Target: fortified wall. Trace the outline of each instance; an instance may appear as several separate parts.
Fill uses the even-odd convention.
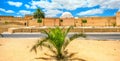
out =
[[[82,21],[83,19],[87,20],[87,23],[85,23],[85,26],[98,26],[102,27],[107,26],[119,26],[120,24],[120,22],[118,23],[117,24],[118,20],[119,22],[120,20],[117,19],[120,19],[120,17],[117,17],[120,16],[120,15],[117,16],[109,17],[85,17],[74,19],[76,18],[44,18],[42,23],[40,24],[38,24],[36,19],[30,20],[29,21],[29,26],[40,26],[38,25],[43,26],[71,26],[69,25],[78,26],[83,26]],[[60,19],[64,20],[62,21],[64,22],[60,22]]]
[[[42,23],[38,24],[40,23],[37,23],[37,19],[34,19],[33,16],[29,15],[25,15],[25,17],[20,17],[6,16],[0,16],[0,22],[8,21],[9,22],[16,22],[24,24],[26,26],[72,26],[70,25],[77,26],[83,26],[82,23],[82,19],[88,20],[87,21],[87,23],[85,23],[85,26],[102,26],[100,27],[109,26],[120,26],[120,12],[118,12],[117,11],[116,16],[110,17],[88,17],[76,18],[70,17],[72,18],[65,17],[67,18],[45,18],[41,20],[43,20]],[[60,22],[60,20],[61,19],[64,21]]]
[[[116,22],[117,26],[120,26],[120,12],[117,12],[116,15]]]
[[[86,22],[85,26],[111,26],[116,23],[116,17],[89,17],[87,18],[79,18],[78,22],[78,26],[81,25],[82,27],[82,21],[80,20],[85,19],[87,20],[87,24]]]
[[[22,17],[18,17],[10,16],[0,16],[0,22],[3,23],[7,22],[16,24],[20,24],[23,25],[26,21],[26,19]]]

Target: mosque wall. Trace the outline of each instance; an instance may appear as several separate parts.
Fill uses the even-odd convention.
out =
[[[22,17],[18,17],[8,16],[0,16],[0,22],[3,23],[7,22],[12,23],[24,25],[24,24],[27,20]]]
[[[70,26],[68,25],[74,26],[74,18],[63,18],[62,20],[64,21],[60,24],[63,26]]]
[[[116,22],[116,17],[85,17],[87,18],[82,18],[76,19],[76,23],[77,21],[76,25],[79,26],[83,26],[82,21],[83,19],[87,20],[87,23],[85,23],[85,26],[112,26],[114,22],[115,24]]]
[[[47,18],[43,19],[43,23],[42,23],[43,25],[41,25],[42,27],[44,24],[44,26],[71,26],[69,25],[75,26],[73,25],[79,26],[83,26],[82,19],[86,19],[87,20],[87,24],[86,22],[85,26],[113,26],[115,23],[117,26],[116,20],[116,16],[112,16],[114,17],[85,17],[76,19],[74,18]],[[64,21],[62,22],[58,21],[61,19]],[[33,23],[29,24],[30,26],[34,24],[31,24]],[[34,25],[35,27],[35,22]],[[119,18],[118,17],[118,19],[119,19]]]
[[[43,20],[42,18],[42,23],[37,23],[37,19],[33,19],[28,21],[29,22],[29,26],[59,26],[59,18],[44,18]]]
[[[84,19],[87,20],[87,23],[85,23],[85,26],[113,26],[114,23],[116,23],[116,17],[86,17],[84,18],[80,18],[76,19],[72,18],[63,18],[63,20],[62,18],[63,22],[58,21],[61,20],[58,18],[47,18],[43,19],[43,23],[42,21],[41,26],[59,26],[61,23],[61,26],[71,26],[69,25],[73,26],[77,25],[75,26],[83,26],[82,20]],[[38,20],[30,20],[32,21],[28,21],[30,22],[29,25],[32,26],[38,26],[37,21]]]
[[[29,27],[30,26],[61,26],[59,25],[64,26],[68,26],[72,25],[75,26],[73,25],[79,26],[83,26],[82,22],[82,18],[83,19],[87,20],[87,24],[86,22],[85,26],[113,26],[115,24],[118,26],[120,26],[120,12],[119,12],[115,15],[117,16],[109,17],[84,17],[76,19],[74,18],[44,18],[42,23],[38,24],[40,23],[37,23],[37,19],[34,19],[33,16],[29,15],[27,15],[24,17],[20,17],[6,16],[0,16],[0,22],[4,21],[2,22],[6,21],[13,22],[18,22],[23,24],[27,23]],[[64,20],[62,21],[64,22],[60,22],[60,19]]]
[[[42,23],[37,23],[37,20],[29,20],[28,23],[29,26],[42,26]]]
[[[42,25],[47,26],[59,26],[59,18],[45,18],[44,20],[43,18],[43,22],[44,24]]]

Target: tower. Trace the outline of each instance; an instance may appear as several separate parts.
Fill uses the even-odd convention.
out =
[[[119,26],[120,26],[120,12],[117,12],[116,15],[116,25]]]

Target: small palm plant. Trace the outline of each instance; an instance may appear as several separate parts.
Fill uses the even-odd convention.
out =
[[[37,48],[40,47],[45,46],[43,47],[47,47],[51,50],[50,51],[54,53],[54,55],[52,55],[45,53],[45,55],[47,55],[51,57],[52,58],[47,58],[41,57],[38,59],[47,59],[45,60],[49,59],[47,60],[54,58],[58,61],[63,61],[74,60],[85,61],[85,60],[77,58],[73,58],[71,57],[75,55],[75,53],[68,54],[68,50],[67,52],[66,48],[70,42],[74,39],[79,37],[80,36],[82,35],[80,34],[75,34],[72,36],[68,38],[70,39],[66,38],[66,37],[68,33],[72,27],[70,27],[66,30],[62,29],[58,27],[54,28],[50,28],[49,31],[44,31],[44,32],[47,36],[47,37],[40,41],[39,39],[38,42],[32,47],[31,52],[33,49],[36,53],[37,52]]]

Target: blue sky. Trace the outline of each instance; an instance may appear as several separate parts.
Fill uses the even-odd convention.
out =
[[[0,0],[0,15],[5,15],[10,16],[8,15],[19,17],[24,16],[26,14],[32,14],[35,10],[38,7],[42,9],[42,11],[46,12],[45,13],[45,16],[48,17],[59,17],[61,16],[63,12],[68,12],[73,13],[71,14],[75,17],[91,16],[115,16],[116,12],[120,11],[120,0]]]

